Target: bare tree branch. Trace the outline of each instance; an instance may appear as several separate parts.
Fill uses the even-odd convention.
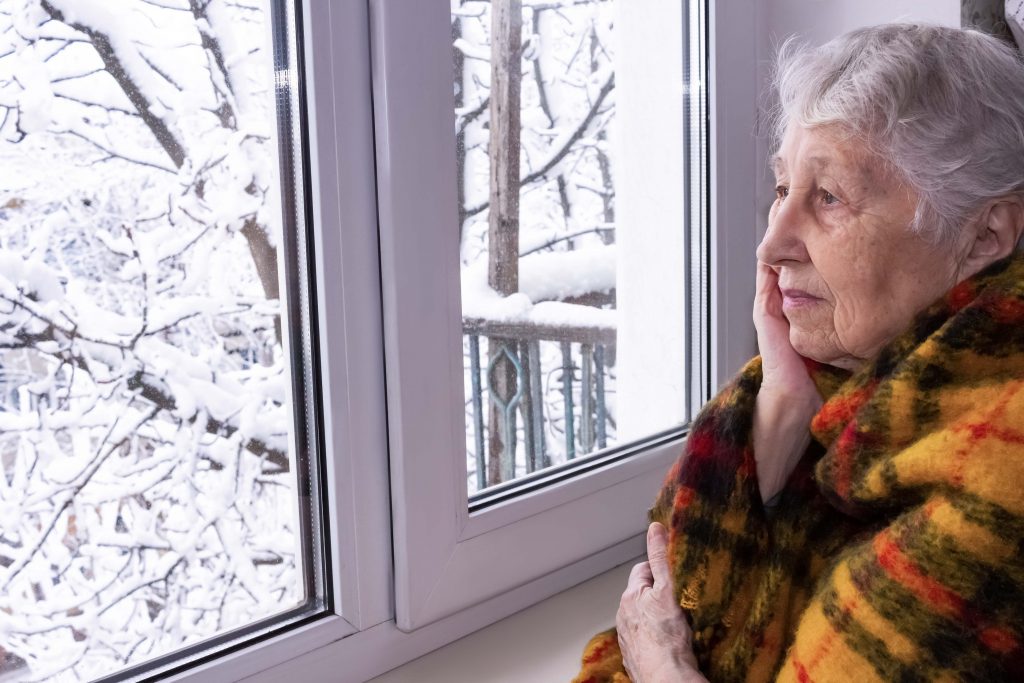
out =
[[[78,130],[65,130],[57,132],[73,135],[89,143],[101,151],[109,155],[109,157],[116,158],[135,164],[152,168],[170,173],[175,173],[174,169],[151,161],[132,157],[122,151],[116,150],[109,146],[93,138]]]
[[[546,177],[547,173],[559,163],[571,151],[573,147],[585,134],[587,130],[600,111],[604,101],[614,88],[614,72],[610,72],[587,113],[570,136],[566,137],[561,146],[537,169],[523,176],[520,181],[520,187],[528,185]],[[489,207],[489,200],[464,210],[467,218],[480,213]]]
[[[134,117],[138,117],[137,111],[127,109],[104,103],[94,102],[62,93],[54,91],[53,95],[57,98],[77,103],[89,107],[93,107],[103,109],[109,112],[114,112],[128,116]]]

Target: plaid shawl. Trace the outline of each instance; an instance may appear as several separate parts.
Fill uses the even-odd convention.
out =
[[[649,517],[669,527],[669,558],[677,594],[693,625],[695,652],[703,674],[714,683],[741,681],[1024,681],[1024,257],[1014,255],[961,284],[917,317],[909,329],[854,375],[813,363],[809,370],[826,401],[810,425],[814,440],[773,508],[761,505],[751,440],[753,410],[761,376],[757,358],[698,415],[682,456],[670,471]],[[614,630],[601,633],[588,643],[576,683],[626,682]]]

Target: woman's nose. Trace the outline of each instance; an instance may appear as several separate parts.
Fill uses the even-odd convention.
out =
[[[769,216],[768,228],[756,252],[757,259],[765,264],[776,266],[788,261],[803,261],[807,259],[806,248],[802,238],[803,228],[809,219],[801,209],[796,197],[790,196],[778,204]]]

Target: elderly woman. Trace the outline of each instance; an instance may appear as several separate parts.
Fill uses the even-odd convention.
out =
[[[777,68],[780,145],[772,160],[777,194],[759,250],[754,316],[761,354],[703,410],[653,509],[648,538],[649,561],[635,566],[620,604],[616,629],[593,638],[585,653],[579,683],[716,681],[1024,681],[1024,255],[1014,254],[1024,228],[1024,65],[1011,47],[978,32],[917,25],[889,25],[855,31],[817,49],[784,47]]]

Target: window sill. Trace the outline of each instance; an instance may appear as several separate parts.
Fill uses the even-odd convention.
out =
[[[591,635],[611,625],[629,569],[645,548],[644,524],[639,523],[634,537],[573,564],[476,605],[466,610],[410,632],[400,631],[393,620],[382,622],[365,630],[312,650],[296,652],[295,656],[268,668],[265,657],[260,656],[268,645],[256,645],[223,658],[216,663],[201,667],[176,680],[187,680],[191,683],[217,683],[243,680],[247,683],[278,683],[283,680],[300,680],[304,683],[364,683],[438,649],[460,669],[458,656],[443,648],[461,638],[473,644],[474,633],[494,633],[487,627],[499,623],[512,622],[511,631],[497,630],[501,637],[488,636],[501,643],[520,643],[499,661],[500,652],[493,644],[485,661],[497,662],[508,671],[524,672],[531,662],[558,662],[572,670],[566,680],[571,678],[585,643]],[[610,566],[620,573],[607,579],[608,583],[574,599],[576,589],[607,573]],[[533,614],[523,605],[556,606],[542,612],[543,620],[517,625],[515,614]],[[491,671],[481,679],[462,673],[451,678],[425,676],[403,680],[499,681]],[[536,623],[562,623],[558,628],[540,631]],[[547,638],[524,640],[533,631],[549,634]],[[562,621],[574,613],[585,621]],[[587,605],[598,605],[597,611],[589,612]],[[520,633],[519,639],[507,634]],[[527,680],[545,680],[530,676]],[[551,650],[552,643],[560,647]]]
[[[569,681],[579,671],[580,657],[587,640],[596,633],[612,626],[620,595],[625,586],[633,561],[626,563],[393,670],[374,679],[370,683],[418,683],[424,681],[486,681],[490,683],[517,683],[521,681]]]

